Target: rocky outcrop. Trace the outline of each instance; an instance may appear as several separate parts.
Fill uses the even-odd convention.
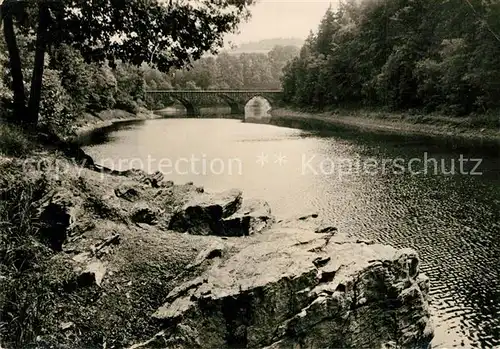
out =
[[[241,207],[242,201],[242,192],[238,190],[232,190],[221,193],[213,194],[204,193],[195,197],[186,203],[179,212],[175,213],[170,222],[169,229],[180,232],[187,232],[194,235],[224,235],[224,227],[221,220],[234,214]]]
[[[433,336],[428,307],[429,280],[419,273],[419,260],[415,252],[348,238],[314,213],[276,222],[267,202],[244,199],[240,190],[233,190],[221,193],[208,193],[190,183],[179,185],[164,181],[160,173],[150,175],[134,170],[119,174],[101,173],[79,168],[60,177],[56,172],[37,169],[28,172],[36,192],[32,219],[40,226],[37,244],[48,257],[37,271],[48,282],[50,298],[39,298],[45,313],[54,318],[37,317],[44,329],[38,344],[47,342],[47,347],[102,347],[104,338],[108,347],[123,348],[135,343],[134,348],[370,348],[426,348]],[[10,181],[0,181],[2,191]]]
[[[153,314],[156,319],[176,324],[175,331],[167,339],[167,347],[174,348],[338,348],[386,348],[390,347],[427,348],[432,337],[432,329],[427,302],[427,288],[421,286],[425,279],[418,274],[419,259],[414,250],[399,250],[382,245],[358,243],[331,235],[327,236],[292,228],[277,228],[270,231],[223,262],[216,263],[204,274],[179,286],[169,294],[165,304]]]
[[[243,202],[242,192],[238,190],[231,190],[222,193],[212,194],[200,193],[194,198],[189,201],[177,212],[173,216],[170,222],[169,229],[180,232],[186,232],[190,234],[197,235],[238,236],[248,236],[264,230],[274,221],[268,204],[259,200],[251,200]]]
[[[131,218],[133,222],[138,223],[142,223],[150,225],[157,225],[161,214],[161,212],[158,208],[154,208],[145,203],[143,203],[134,207]]]
[[[338,231],[337,228],[327,223],[322,219],[321,219],[317,213],[309,213],[311,214],[302,215],[278,221],[276,225],[285,228],[300,228],[308,231],[312,231],[318,234],[334,234]]]
[[[224,236],[248,236],[262,232],[271,226],[275,221],[272,215],[270,206],[267,202],[260,200],[249,200],[245,199],[240,209],[234,214],[222,220],[222,225],[224,229]]]
[[[61,251],[64,243],[71,234],[71,232],[76,226],[78,222],[77,218],[81,211],[82,200],[74,195],[71,191],[65,188],[51,190],[43,196],[37,204],[38,218],[40,227],[39,232],[41,239],[55,251]]]

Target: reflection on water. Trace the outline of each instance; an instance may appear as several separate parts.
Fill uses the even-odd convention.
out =
[[[263,121],[271,117],[270,110],[271,112],[271,104],[264,97],[256,96],[248,101],[245,107],[245,120]]]
[[[116,131],[121,131],[129,129],[134,129],[138,126],[144,123],[144,120],[133,120],[129,121],[124,121],[112,123],[111,125],[104,127],[79,135],[77,139],[73,142],[79,145],[98,144],[102,144],[114,141],[114,136]]]
[[[432,280],[432,304],[438,325],[434,346],[438,348],[461,347],[494,347],[500,345],[500,286],[499,282],[500,230],[500,160],[498,146],[473,146],[448,140],[438,142],[420,137],[406,137],[371,134],[342,130],[322,134],[266,125],[246,124],[233,120],[195,120],[170,119],[148,121],[134,125],[128,124],[118,130],[106,130],[108,142],[88,146],[85,150],[99,161],[125,169],[131,163],[124,160],[141,159],[133,165],[144,164],[146,170],[164,169],[168,178],[180,183],[192,181],[211,190],[223,190],[233,187],[244,189],[246,196],[262,198],[270,202],[276,215],[283,217],[314,211],[329,219],[340,230],[357,237],[370,239],[400,247],[414,247],[422,255],[423,270]],[[389,160],[402,159],[406,166],[413,159],[422,159],[425,155],[448,165],[462,155],[469,159],[481,159],[480,176],[462,175],[443,175],[441,168],[437,175],[424,173],[424,163],[413,162],[413,172],[394,173],[395,164]],[[357,163],[377,163],[370,171],[351,169]],[[464,164],[464,171],[470,172],[474,164]],[[233,171],[229,174],[229,165],[233,159]],[[179,159],[192,159],[185,163]]]
[[[219,116],[227,118],[231,115],[231,108],[228,106],[215,106],[213,107],[200,107],[199,110],[200,113],[199,117],[215,117]],[[186,117],[187,113],[186,109],[181,105],[175,105],[173,106],[164,108],[164,109],[154,111],[155,114],[168,118]],[[233,118],[237,118],[236,116]]]

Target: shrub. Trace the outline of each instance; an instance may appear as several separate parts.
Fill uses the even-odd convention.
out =
[[[116,102],[115,107],[117,109],[121,109],[133,114],[137,114],[139,111],[139,106],[136,102],[129,98],[125,98],[123,99],[119,98]]]
[[[27,134],[19,127],[4,123],[0,125],[0,155],[9,156],[21,157],[28,156],[35,148],[35,144],[29,135]]]
[[[99,111],[113,108],[116,104],[115,97],[117,90],[117,81],[109,67],[105,66],[101,67],[93,66],[88,66],[92,71],[92,83],[89,98],[89,108],[95,111]]]
[[[0,42],[0,74],[1,72],[0,81],[0,119],[6,119],[9,113],[8,108],[13,96],[11,91],[8,87],[5,80],[6,72],[6,68],[5,70],[7,59],[3,51],[4,47],[2,39]]]
[[[50,68],[58,71],[61,78],[61,84],[67,92],[71,100],[72,105],[72,109],[79,113],[85,111],[91,91],[92,81],[92,72],[89,68],[89,64],[86,64],[82,56],[79,52],[67,45],[62,45],[53,52],[50,61]]]
[[[49,129],[60,135],[66,135],[70,133],[71,129],[68,127],[74,119],[75,115],[72,110],[71,105],[71,99],[62,85],[59,72],[49,69],[47,69],[44,74],[43,79],[43,86],[41,103],[40,108],[40,125]]]

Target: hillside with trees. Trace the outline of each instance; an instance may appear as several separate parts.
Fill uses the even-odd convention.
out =
[[[298,55],[299,48],[292,46],[275,46],[268,54],[256,53],[246,53],[239,55],[233,55],[224,52],[216,56],[203,58],[195,62],[187,69],[172,70],[168,73],[163,73],[158,70],[150,69],[144,66],[146,89],[168,89],[172,88],[181,89],[280,89],[283,69],[288,62]]]
[[[337,11],[329,8],[316,32],[312,32],[302,48],[299,56],[286,66],[283,81],[286,101],[296,106],[318,109],[346,106],[373,106],[396,110],[419,110],[425,112],[437,112],[455,115],[466,115],[472,113],[482,113],[500,108],[500,5],[497,1],[461,0],[423,0],[419,1],[404,0],[350,1],[341,4]]]
[[[271,39],[265,39],[263,40],[244,43],[238,45],[228,52],[231,54],[252,53],[267,53],[273,49],[277,46],[294,46],[300,48],[304,43],[304,39],[294,38],[275,38]]]

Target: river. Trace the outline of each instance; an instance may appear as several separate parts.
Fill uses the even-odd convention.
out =
[[[162,119],[140,122],[119,124],[93,133],[84,149],[98,162],[116,169],[139,167],[149,171],[163,170],[167,178],[177,183],[193,182],[209,191],[220,191],[232,188],[243,189],[245,197],[256,197],[268,201],[277,217],[288,217],[315,211],[340,230],[353,236],[401,247],[412,247],[419,251],[422,259],[422,269],[431,279],[431,302],[436,324],[435,348],[470,347],[500,347],[500,154],[498,145],[466,144],[453,140],[439,141],[422,137],[366,133],[344,130],[315,132],[265,125],[243,123],[237,120],[211,119]]]

